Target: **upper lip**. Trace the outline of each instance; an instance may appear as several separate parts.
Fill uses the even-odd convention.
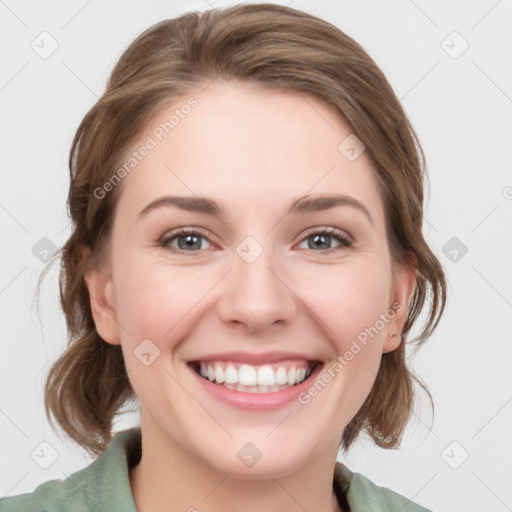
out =
[[[253,353],[241,351],[230,351],[226,352],[206,354],[196,358],[188,360],[187,363],[214,361],[229,361],[238,362],[255,365],[259,365],[267,363],[273,363],[285,360],[295,359],[301,360],[305,360],[309,362],[318,362],[320,359],[310,356],[309,356],[295,352],[272,351],[261,353]]]

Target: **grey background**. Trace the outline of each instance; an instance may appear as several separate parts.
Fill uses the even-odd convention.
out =
[[[512,8],[511,0],[459,2],[397,0],[387,1],[298,1],[276,3],[302,9],[330,21],[360,42],[386,74],[410,117],[426,152],[430,181],[425,228],[426,236],[447,271],[450,287],[447,309],[437,332],[415,356],[412,365],[430,389],[436,405],[433,423],[427,407],[418,407],[399,450],[382,450],[364,439],[342,460],[353,470],[435,511],[504,511],[512,508],[512,385],[511,381],[512,243],[512,175],[511,171],[512,111],[511,28]],[[61,247],[70,232],[65,203],[69,184],[67,159],[72,137],[82,117],[101,94],[114,63],[135,35],[155,22],[189,11],[236,3],[221,1],[100,1],[37,2],[0,0],[0,38],[2,61],[0,72],[1,240],[0,309],[2,332],[0,407],[0,496],[21,494],[50,479],[62,479],[93,461],[77,446],[60,438],[50,427],[44,413],[42,387],[50,363],[65,347],[65,323],[58,304],[58,263],[54,264],[44,283],[39,314],[32,303],[37,279],[53,246]],[[138,416],[132,413],[116,425],[117,431],[137,423]]]

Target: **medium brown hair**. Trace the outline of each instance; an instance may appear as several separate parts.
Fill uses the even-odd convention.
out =
[[[346,451],[362,431],[366,431],[379,447],[397,448],[413,409],[414,381],[432,398],[425,385],[406,365],[405,343],[423,344],[438,324],[446,302],[446,283],[442,266],[427,244],[422,233],[425,167],[425,158],[417,137],[396,96],[381,70],[358,43],[330,23],[301,11],[271,4],[255,4],[191,13],[157,23],[138,36],[123,53],[112,72],[103,95],[82,120],[74,137],[69,155],[70,185],[67,205],[73,223],[71,236],[56,255],[61,257],[59,292],[68,330],[68,348],[52,365],[45,384],[45,411],[52,424],[52,415],[60,426],[73,440],[93,454],[104,452],[112,438],[113,421],[125,403],[137,400],[127,375],[121,347],[105,342],[96,331],[84,276],[87,267],[100,265],[109,245],[113,220],[121,186],[116,187],[100,200],[93,193],[112,177],[130,146],[156,112],[175,98],[216,79],[242,81],[259,85],[264,88],[289,90],[312,96],[332,106],[363,144],[377,176],[385,208],[387,237],[393,263],[408,262],[415,266],[416,284],[408,309],[400,347],[383,355],[374,385],[359,411],[344,429],[341,444]],[[409,332],[426,307],[426,319],[416,338],[407,339]],[[84,246],[91,250],[90,258],[82,258]]]

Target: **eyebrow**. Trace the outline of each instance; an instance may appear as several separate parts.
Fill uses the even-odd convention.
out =
[[[287,214],[302,214],[307,212],[322,211],[330,209],[334,207],[351,207],[363,213],[372,224],[372,218],[368,209],[358,200],[350,196],[338,194],[311,196],[307,195],[299,197],[292,201]],[[225,210],[219,203],[212,199],[202,197],[184,196],[171,196],[167,195],[159,198],[148,204],[139,214],[139,218],[147,216],[150,212],[163,207],[175,206],[183,210],[221,217],[225,216]]]

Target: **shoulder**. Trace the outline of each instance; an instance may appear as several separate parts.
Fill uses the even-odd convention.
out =
[[[400,509],[403,512],[433,512],[386,487],[382,487],[377,485],[360,473],[352,472],[348,467],[338,461],[335,466],[334,475],[334,484],[337,492],[344,492],[345,495],[352,512],[395,512]]]
[[[85,504],[85,498],[90,496],[89,500],[94,500],[95,494],[87,480],[94,472],[94,462],[85,468],[71,475],[66,480],[50,480],[39,485],[33,492],[7,497],[0,499],[0,512],[66,512],[72,510],[78,512],[86,512],[93,509]],[[81,494],[81,489],[86,494]]]
[[[42,483],[32,492],[8,497],[0,498],[0,512],[55,512],[63,510],[57,506],[67,497],[65,492],[63,492],[63,482],[60,480],[52,480]]]
[[[123,512],[136,512],[135,506],[129,483],[129,467],[140,449],[140,428],[126,430],[118,433],[111,442],[106,450],[95,460],[91,464],[69,476],[64,480],[50,480],[39,485],[33,492],[0,499],[0,512],[85,512],[103,510],[123,510]]]

